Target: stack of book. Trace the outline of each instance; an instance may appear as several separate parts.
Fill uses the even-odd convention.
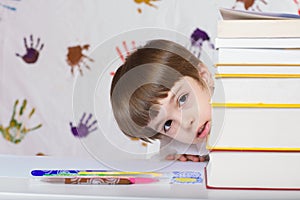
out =
[[[300,190],[300,132],[300,19],[244,19],[242,20],[221,20],[218,25],[218,32],[215,44],[218,51],[217,71],[215,75],[216,81],[216,94],[225,94],[217,96],[213,99],[213,124],[208,143],[210,151],[210,160],[206,168],[206,182],[207,188],[216,189],[269,189]]]

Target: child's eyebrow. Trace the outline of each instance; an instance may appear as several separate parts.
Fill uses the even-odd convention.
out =
[[[176,95],[180,92],[178,91],[181,91],[183,87],[183,85],[181,85],[173,92],[172,90],[170,91],[171,95],[171,97],[168,103],[170,104],[173,100],[174,102],[174,98],[179,95]]]

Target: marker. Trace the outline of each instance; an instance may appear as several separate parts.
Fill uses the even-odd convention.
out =
[[[124,178],[126,177],[101,177],[85,178],[79,177],[67,178],[58,177],[54,178],[42,178],[41,181],[51,183],[55,183],[72,184],[91,185],[120,185],[139,184],[145,184],[157,182],[160,180],[153,178],[146,178],[130,177]]]
[[[32,170],[31,173],[32,176],[144,176],[151,176],[149,177],[155,176],[159,176],[163,175],[161,173],[149,172],[130,172],[102,170]]]
[[[78,175],[79,172],[83,171],[90,172],[94,171],[95,172],[107,172],[107,170],[69,170],[65,169],[67,170],[32,170],[31,173],[32,176],[71,176]]]

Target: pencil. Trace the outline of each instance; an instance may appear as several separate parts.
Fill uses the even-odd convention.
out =
[[[116,177],[105,177],[107,178],[102,177],[84,178],[80,177],[64,178],[58,177],[56,178],[43,178],[40,180],[44,182],[55,183],[72,184],[91,185],[125,185],[141,183],[153,183],[158,181],[158,179],[152,178],[136,178]]]

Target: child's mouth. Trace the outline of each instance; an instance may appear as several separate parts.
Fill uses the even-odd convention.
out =
[[[205,125],[202,125],[199,129],[197,133],[197,138],[203,138],[207,136],[210,130],[210,124],[208,121],[203,124]]]

